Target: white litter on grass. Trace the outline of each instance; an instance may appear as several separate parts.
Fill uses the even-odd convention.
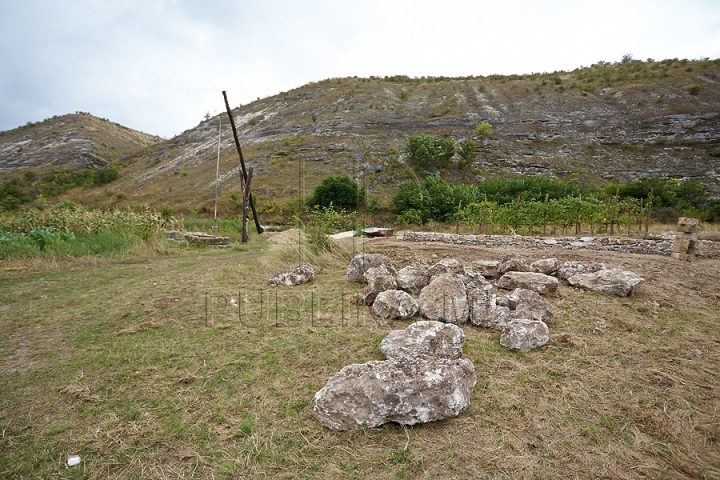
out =
[[[81,461],[81,457],[79,455],[76,455],[72,456],[67,459],[67,463],[68,467],[73,467],[79,465]]]
[[[348,231],[347,231],[331,235],[328,235],[329,238],[335,239],[350,238],[354,236],[355,232],[352,230]]]

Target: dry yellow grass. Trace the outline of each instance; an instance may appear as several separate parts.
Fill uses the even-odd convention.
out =
[[[0,477],[164,478],[169,477],[228,478],[720,478],[719,354],[720,277],[718,261],[677,262],[665,257],[626,255],[609,252],[560,252],[562,259],[598,260],[638,271],[648,280],[635,297],[605,297],[563,286],[551,300],[558,312],[549,325],[555,340],[544,348],[523,355],[499,346],[498,333],[466,326],[465,356],[476,364],[478,381],[469,410],[454,419],[406,428],[396,425],[350,432],[332,432],[318,425],[312,412],[312,396],[344,365],[381,358],[377,346],[386,333],[409,323],[374,320],[367,309],[350,304],[350,296],[361,287],[344,282],[345,267],[352,253],[352,243],[345,242],[337,253],[307,257],[316,268],[317,281],[297,288],[267,288],[264,283],[273,272],[296,264],[294,245],[273,245],[258,235],[248,245],[231,250],[170,248],[167,254],[92,261],[57,260],[46,268],[32,261],[24,271],[1,272],[0,312]],[[501,251],[434,245],[408,245],[393,240],[369,241],[361,248],[389,253],[400,266],[410,258],[431,261],[449,255],[464,261],[501,256]],[[83,456],[83,465],[69,471],[62,462],[72,453]],[[115,335],[131,328],[135,335]],[[604,335],[592,334],[600,326]]]

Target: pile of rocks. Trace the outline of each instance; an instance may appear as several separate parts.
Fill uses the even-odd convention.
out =
[[[389,259],[385,255],[360,253],[353,258],[347,270],[346,279],[352,282],[363,282],[367,285],[362,295],[365,304],[372,307],[374,314],[386,319],[404,319],[419,314],[426,319],[459,325],[470,323],[477,326],[501,330],[501,344],[525,352],[549,342],[549,330],[546,323],[555,313],[554,307],[541,296],[555,293],[561,280],[578,287],[609,295],[628,296],[645,280],[631,272],[609,268],[599,263],[588,265],[578,262],[566,262],[562,264],[555,258],[548,258],[529,263],[522,256],[507,254],[501,261],[474,261],[468,268],[455,259],[444,259],[433,265],[413,264],[397,271]],[[494,294],[495,287],[513,291],[501,297]],[[489,280],[495,280],[494,286]]]
[[[347,281],[367,283],[362,299],[366,305],[371,305],[375,314],[384,318],[409,318],[419,313],[428,320],[415,322],[405,329],[391,332],[380,344],[380,350],[387,360],[346,366],[333,376],[314,397],[314,413],[322,425],[335,430],[346,430],[377,426],[390,422],[413,425],[457,416],[467,408],[477,378],[473,363],[461,357],[465,334],[459,326],[466,323],[501,330],[500,343],[509,348],[527,352],[548,343],[550,337],[547,322],[555,313],[555,308],[541,296],[555,292],[561,279],[577,285],[611,294],[620,294],[626,291],[611,282],[620,282],[631,291],[643,280],[630,272],[608,269],[603,264],[586,265],[576,262],[559,263],[558,259],[551,258],[529,263],[522,257],[510,254],[499,261],[476,261],[468,268],[453,258],[442,260],[433,265],[414,264],[397,271],[387,256],[361,253],[353,258],[346,272]],[[503,296],[494,295],[494,286],[487,279],[497,279],[496,286],[514,290]]]
[[[335,430],[348,430],[366,427],[374,427],[390,422],[411,425],[455,417],[467,409],[477,379],[474,364],[469,360],[460,358],[465,337],[463,331],[455,325],[429,321],[421,321],[412,324],[404,330],[393,331],[381,342],[380,350],[387,360],[346,366],[329,380],[325,386],[314,395],[314,413],[322,425]]]

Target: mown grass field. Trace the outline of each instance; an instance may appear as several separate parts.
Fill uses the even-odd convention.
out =
[[[707,301],[657,300],[647,293],[628,298],[610,298],[562,287],[558,296],[550,299],[558,311],[551,324],[552,344],[524,355],[499,346],[498,332],[466,326],[465,356],[474,361],[479,377],[470,408],[458,418],[407,428],[395,424],[352,432],[333,432],[320,426],[312,413],[313,395],[342,366],[381,358],[377,346],[389,330],[409,323],[374,320],[367,310],[340,303],[361,287],[345,284],[344,271],[354,249],[372,249],[373,243],[348,243],[335,254],[305,255],[316,267],[317,281],[303,287],[270,289],[264,285],[269,275],[298,262],[294,246],[272,245],[265,236],[254,236],[248,245],[219,250],[155,244],[123,256],[17,260],[0,263],[0,478],[720,478],[720,354],[720,298],[706,291]],[[670,261],[666,258],[646,256],[637,261],[652,266]],[[81,465],[67,469],[64,461],[72,454],[82,455]],[[716,270],[718,262],[703,261],[691,268]],[[240,316],[232,304],[240,292]],[[673,282],[674,265],[662,281]],[[259,291],[263,290],[263,315],[259,311]],[[490,259],[499,252],[475,253]],[[592,334],[601,325],[605,335]],[[279,295],[276,321],[275,292]]]

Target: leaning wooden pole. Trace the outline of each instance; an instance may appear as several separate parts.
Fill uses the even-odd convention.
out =
[[[241,238],[243,244],[249,243],[248,242],[249,205],[252,197],[251,194],[250,186],[253,175],[253,168],[249,166],[247,179],[245,183],[245,188],[243,194],[243,216]]]
[[[243,156],[240,145],[234,120],[227,97],[226,91],[222,92],[224,99],[231,126],[236,147],[240,161],[242,182],[243,186],[249,190],[248,185],[248,177]],[[253,198],[248,191],[249,201],[258,234],[263,233],[264,229],[260,224]]]

